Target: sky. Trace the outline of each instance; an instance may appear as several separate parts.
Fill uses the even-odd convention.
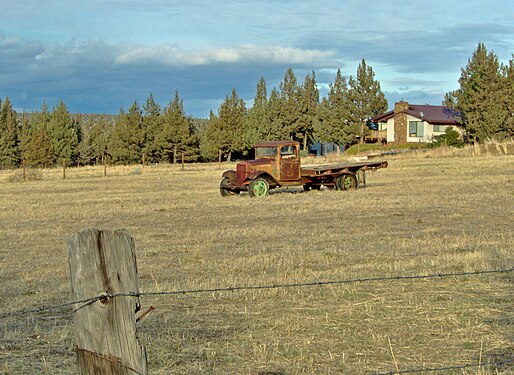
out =
[[[18,112],[39,110],[44,102],[51,108],[62,101],[72,113],[118,113],[120,108],[127,109],[137,100],[142,107],[151,93],[160,106],[166,106],[178,91],[187,115],[206,119],[212,109],[215,113],[232,88],[251,108],[259,78],[264,76],[269,94],[283,79],[288,68],[292,67],[300,85],[308,73],[314,71],[321,96],[325,96],[339,68],[344,76],[354,75],[362,58],[372,67],[391,108],[401,99],[417,104],[440,105],[446,92],[457,89],[460,72],[481,41],[506,64],[514,52],[514,2],[510,0],[479,1],[475,0],[390,0],[296,0],[224,1],[206,0],[0,0],[0,99],[8,98]]]

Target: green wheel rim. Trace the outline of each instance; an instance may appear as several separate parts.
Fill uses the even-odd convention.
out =
[[[253,192],[256,197],[261,197],[266,195],[268,190],[268,187],[266,182],[262,180],[257,180],[253,185]]]
[[[357,185],[357,182],[354,175],[350,174],[344,174],[339,176],[336,180],[336,186],[337,190],[341,190],[346,191],[351,189],[355,189]]]

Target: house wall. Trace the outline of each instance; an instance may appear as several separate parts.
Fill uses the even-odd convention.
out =
[[[432,124],[425,121],[423,123],[423,137],[411,137],[407,132],[407,141],[409,143],[420,143],[418,142],[432,143],[435,136],[441,135],[445,133],[446,128],[450,127],[457,131],[462,136],[464,132],[462,128],[454,125],[439,125],[440,130],[436,131],[435,129],[438,124]],[[411,121],[421,121],[417,118],[409,115],[407,117],[408,124]],[[407,131],[409,131],[409,127],[407,127]]]
[[[450,127],[457,131],[462,136],[464,132],[463,128],[458,126],[452,125],[440,125],[440,129],[438,132],[434,129],[437,124],[432,124],[425,121],[423,123],[424,134],[421,138],[409,136],[409,121],[420,121],[419,119],[410,115],[405,114],[405,120],[407,125],[405,129],[404,128],[405,134],[405,143],[417,143],[422,142],[431,143],[434,137],[445,133],[446,128]],[[390,118],[387,122],[379,123],[379,130],[387,129],[387,142],[392,143],[396,141],[395,120],[394,118]]]
[[[407,143],[417,143],[421,142],[426,143],[431,143],[435,136],[444,134],[446,128],[451,127],[462,135],[464,134],[464,130],[461,126],[441,124],[437,132],[435,129],[438,124],[433,124],[423,120],[422,126],[423,128],[423,135],[411,137],[409,133],[409,122],[414,121],[418,122],[422,120],[405,112],[409,110],[409,103],[402,101],[395,103],[394,112],[394,116],[385,122],[379,123],[379,130],[387,129],[387,136],[386,138],[388,143],[404,144]]]
[[[386,124],[387,134],[387,142],[390,143],[394,142],[395,140],[395,135],[394,118],[390,118],[387,122]]]

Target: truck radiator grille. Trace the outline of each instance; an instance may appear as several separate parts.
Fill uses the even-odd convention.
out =
[[[241,184],[243,183],[246,178],[248,174],[246,167],[246,165],[244,165],[238,164],[236,167],[236,173],[237,181]]]

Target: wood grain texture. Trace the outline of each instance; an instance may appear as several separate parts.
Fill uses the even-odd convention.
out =
[[[122,293],[139,293],[138,280],[134,241],[130,235],[122,231],[103,231],[92,229],[83,231],[73,236],[68,243],[72,299],[77,301],[100,296],[107,296],[89,304],[76,306],[75,319],[76,340],[79,374],[147,374],[146,349],[138,344],[136,337],[135,314],[140,308],[139,297],[126,296],[108,297]]]

